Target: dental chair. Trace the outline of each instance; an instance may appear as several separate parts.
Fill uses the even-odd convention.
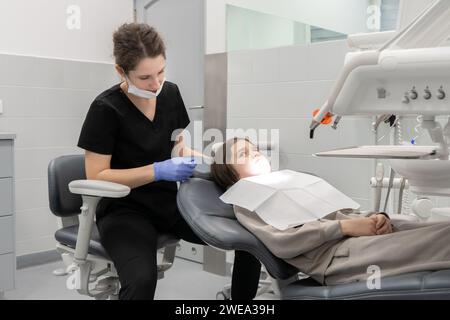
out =
[[[450,299],[450,270],[411,273],[398,276],[381,278],[381,289],[370,290],[366,284],[361,282],[335,286],[324,286],[300,273],[297,269],[275,256],[251,233],[244,228],[236,219],[232,207],[222,202],[219,197],[224,193],[215,183],[209,180],[208,171],[205,167],[193,178],[186,182],[181,184],[177,198],[177,203],[180,211],[184,218],[197,235],[210,246],[223,250],[240,250],[249,252],[259,259],[269,274],[273,284],[273,292],[277,298],[289,300],[361,300],[432,299]]]
[[[51,161],[48,167],[49,202],[52,213],[60,219],[59,223],[61,228],[55,234],[57,252],[61,253],[62,259],[67,268],[61,275],[69,275],[66,282],[68,289],[77,290],[80,294],[89,296],[99,300],[109,299],[113,300],[117,299],[120,287],[117,271],[107,253],[101,244],[99,234],[94,220],[97,205],[102,197],[119,198],[127,196],[131,190],[126,186],[103,181],[86,180],[84,159],[84,155],[73,155],[60,157]],[[163,250],[162,262],[158,264],[158,279],[162,279],[165,273],[172,265],[175,257],[176,245],[180,241],[169,234],[161,234],[158,238],[158,250]]]

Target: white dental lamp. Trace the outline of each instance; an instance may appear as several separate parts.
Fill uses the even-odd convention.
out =
[[[324,119],[330,114],[335,116],[333,128],[337,128],[342,117],[351,115],[376,116],[388,115],[405,116],[423,116],[422,128],[428,132],[436,146],[424,147],[406,146],[374,147],[356,148],[319,153],[315,156],[357,158],[390,159],[391,166],[399,174],[408,180],[410,190],[418,195],[435,196],[450,196],[450,163],[449,159],[450,123],[444,128],[436,121],[436,116],[450,116],[450,47],[441,46],[450,38],[450,0],[437,0],[405,28],[399,32],[395,32],[350,36],[349,44],[363,43],[360,47],[367,50],[347,54],[344,67],[327,101],[316,115],[311,124],[311,138]],[[387,37],[392,37],[385,44],[379,45]]]

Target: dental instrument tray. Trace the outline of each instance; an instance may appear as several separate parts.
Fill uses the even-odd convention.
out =
[[[423,159],[421,160],[429,159],[433,159],[437,152],[437,146],[363,146],[359,147],[354,147],[324,152],[320,152],[313,155],[319,157],[349,158],[372,159]]]

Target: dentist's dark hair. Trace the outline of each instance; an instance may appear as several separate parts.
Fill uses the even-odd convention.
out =
[[[120,26],[118,30],[114,32],[113,37],[115,62],[123,69],[126,74],[135,69],[141,60],[145,58],[155,58],[161,55],[166,59],[166,47],[162,38],[155,28],[143,23],[127,23]]]
[[[225,191],[239,181],[239,175],[234,168],[232,164],[231,154],[232,147],[239,141],[246,141],[251,143],[248,138],[232,138],[224,143],[214,152],[213,157],[214,161],[211,165],[211,176],[213,181],[220,187]]]

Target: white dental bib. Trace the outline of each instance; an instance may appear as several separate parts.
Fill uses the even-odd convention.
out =
[[[320,219],[336,211],[344,209],[359,209],[360,205],[322,179],[314,176],[289,170],[285,170],[263,175],[241,179],[219,198],[225,203],[239,206],[256,213],[263,221],[279,230],[284,230]]]

